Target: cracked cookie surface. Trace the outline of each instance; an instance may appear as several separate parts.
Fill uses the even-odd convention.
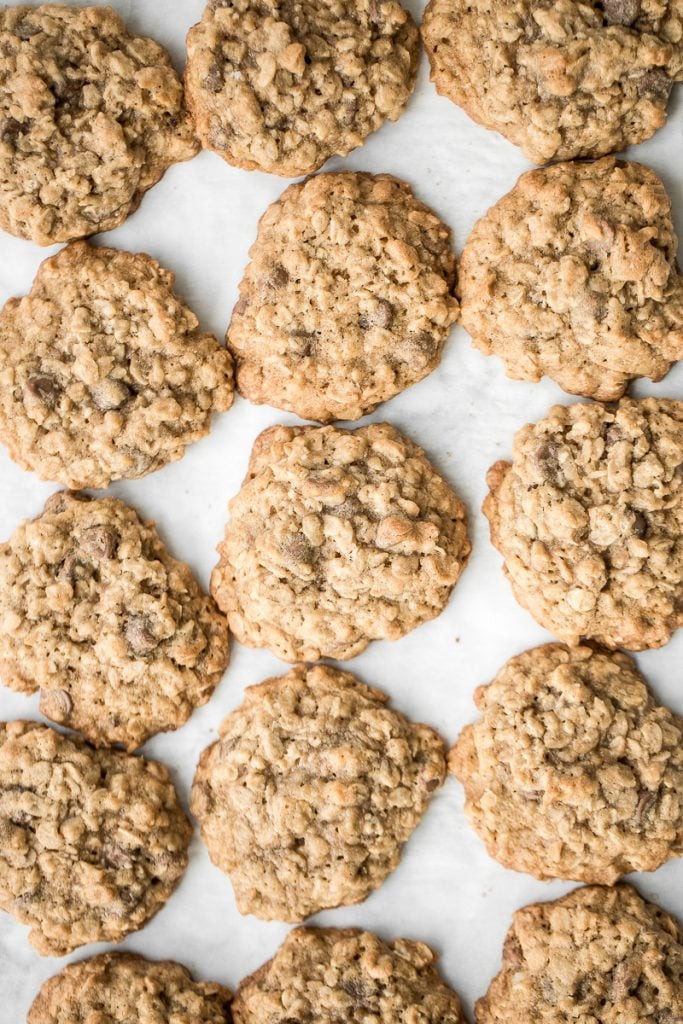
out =
[[[29,941],[43,955],[62,956],[91,941],[116,942],[144,925],[170,897],[186,867],[191,828],[179,804],[167,770],[162,764],[109,749],[96,750],[85,743],[33,721],[0,722],[0,907],[30,928]]]
[[[106,488],[112,480],[139,478],[183,456],[186,446],[208,434],[213,413],[227,410],[233,402],[232,358],[213,336],[200,331],[196,316],[173,291],[174,275],[145,254],[134,254],[77,242],[42,263],[28,296],[9,300],[0,314],[0,437],[20,466],[70,487]]]
[[[297,667],[285,675],[248,688],[242,705],[222,722],[219,740],[202,753],[193,786],[191,808],[214,863],[231,876],[239,911],[268,920],[300,921],[322,909],[362,902],[398,865],[402,847],[418,824],[433,792],[445,781],[445,751],[440,737],[428,726],[413,723],[388,707],[386,695],[359,682],[353,675],[322,665]]]
[[[487,473],[490,492],[484,504],[493,543],[503,556],[505,570],[517,599],[541,625],[569,644],[589,637],[606,647],[639,650],[663,646],[683,621],[683,401],[649,398],[640,400],[622,399],[615,407],[580,403],[552,408],[547,418],[521,428],[514,439],[512,463],[498,462]]]
[[[665,123],[667,102],[674,82],[683,80],[683,3],[679,0],[466,0],[431,0],[423,16],[422,35],[431,66],[431,77],[439,93],[450,98],[479,123],[500,133],[520,148],[537,165],[559,159],[602,156],[647,139]]]
[[[247,399],[292,411],[303,418],[323,421],[357,419],[433,371],[459,308],[453,294],[457,269],[448,229],[429,208],[416,200],[407,184],[388,175],[337,173],[319,175],[289,188],[262,216],[226,339],[236,359],[238,388]]]
[[[530,650],[508,661],[490,685],[477,688],[474,700],[483,718],[465,728],[449,755],[449,768],[465,786],[467,818],[484,842],[490,855],[507,867],[527,872],[541,879],[556,878],[610,884],[631,871],[651,871],[683,851],[683,720],[664,707],[658,706],[631,658],[587,648],[550,644]]]
[[[683,1017],[683,933],[677,921],[659,907],[642,899],[631,886],[623,885],[612,888],[593,886],[578,889],[554,902],[532,904],[516,912],[503,949],[503,968],[490,985],[487,995],[475,1005],[476,1024],[509,1024],[532,1021],[536,1024],[569,1024],[576,1021],[590,1021],[599,1024],[674,1024]]]
[[[229,504],[230,517],[211,582],[212,592],[237,638],[248,646],[267,647],[286,661],[316,661],[322,658],[349,659],[364,650],[372,639],[397,639],[442,611],[470,553],[465,507],[417,446],[389,424],[374,424],[353,430],[324,427],[274,427],[260,434],[255,443],[246,480],[240,492]]]
[[[188,34],[187,97],[202,144],[236,166],[293,177],[317,171],[332,155],[345,156],[387,120],[394,121],[400,116],[415,85],[419,56],[419,36],[411,17],[396,0],[213,0],[209,0],[202,19]]]
[[[460,262],[459,292],[462,304],[462,323],[481,352],[500,356],[510,377],[537,381],[547,374],[567,391],[605,401],[620,398],[631,379],[643,376],[659,381],[683,354],[683,280],[676,262],[677,241],[671,217],[671,204],[661,180],[648,167],[610,157],[591,164],[580,162],[558,164],[524,174],[513,189],[476,224],[466,243]]]
[[[0,17],[0,226],[16,235],[46,246],[116,228],[137,208],[145,192],[157,182],[171,164],[190,159],[199,149],[184,102],[182,85],[165,50],[151,39],[132,36],[114,10],[100,5],[84,8],[50,4],[34,7],[23,5],[2,7]]]
[[[59,724],[82,731],[91,741],[100,745],[120,743],[133,750],[156,732],[180,727],[196,707],[208,702],[228,663],[228,626],[211,598],[203,593],[187,565],[170,557],[152,523],[142,521],[134,510],[113,497],[93,500],[79,493],[59,492],[50,498],[41,516],[22,524],[0,549],[0,678],[10,688],[29,693],[41,691],[41,711]]]

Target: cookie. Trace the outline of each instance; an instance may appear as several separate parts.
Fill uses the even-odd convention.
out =
[[[33,721],[0,722],[0,907],[30,928],[29,941],[43,955],[62,956],[85,944],[98,941],[117,942],[146,923],[168,900],[185,870],[191,829],[179,803],[167,769],[162,764],[109,749],[96,750],[85,743]]]
[[[683,719],[657,704],[631,658],[590,648],[549,644],[525,652],[507,662],[491,684],[477,689],[474,700],[483,717],[464,729],[449,756],[449,768],[465,787],[467,817],[492,857],[507,867],[545,879],[558,878],[609,884],[630,871],[652,871],[683,850]]]
[[[683,401],[649,398],[640,400],[623,399],[612,408],[593,403],[554,407],[546,418],[522,428],[515,437],[512,462],[496,462],[487,475],[490,492],[482,507],[490,525],[492,543],[500,552],[516,598],[542,626],[571,645],[589,637],[606,647],[639,650],[664,646],[683,620]]]
[[[132,35],[111,7],[78,7],[48,4],[35,7],[24,5],[2,7],[0,17],[0,226],[15,235],[46,246],[117,228],[138,207],[145,192],[158,182],[170,165],[193,158],[199,148],[185,104],[182,85],[165,50],[153,40]]]
[[[298,928],[291,932],[274,957],[239,985],[232,1007],[235,1024],[335,1024],[365,1024],[379,1020],[386,1024],[466,1024],[458,996],[443,981],[436,968],[436,956],[425,944],[405,939],[386,944],[374,934],[355,929]]]
[[[237,388],[250,401],[270,404],[320,422],[357,419],[430,373],[439,364],[442,348],[459,310],[455,297],[456,263],[451,247],[450,230],[413,195],[408,184],[390,176],[348,172],[320,175],[289,187],[262,217],[226,340],[237,362]]]
[[[122,744],[132,751],[154,733],[180,727],[197,707],[208,701],[228,662],[228,629],[212,599],[203,593],[187,565],[170,557],[152,522],[143,522],[132,508],[113,498],[92,500],[79,493],[59,492],[49,499],[41,516],[20,525],[8,542],[0,546],[0,679],[13,689],[28,693],[40,690],[42,712],[57,723],[82,731],[95,745]]]
[[[683,358],[683,278],[676,263],[677,239],[672,222],[670,200],[660,179],[649,168],[608,157],[594,163],[562,163],[523,174],[516,186],[475,225],[461,257],[460,293],[463,323],[478,350],[501,358],[510,378],[538,381],[547,374],[568,392],[607,401],[621,398],[631,379],[642,376],[660,381],[675,361]]]
[[[398,865],[402,846],[417,826],[433,792],[444,782],[446,765],[442,740],[430,727],[414,724],[387,706],[388,696],[359,682],[353,675],[324,665],[294,668],[284,676],[247,688],[242,705],[222,722],[219,739],[201,755],[192,790],[191,808],[214,863],[231,876],[239,912],[269,920],[300,921],[322,909],[362,902]]]
[[[683,80],[683,10],[679,0],[603,0],[430,0],[421,29],[437,91],[462,107],[473,120],[500,133],[520,148],[531,161],[540,165],[552,160],[602,156],[647,139],[665,123],[667,102],[674,82]]]
[[[503,949],[503,965],[484,998],[479,1000],[475,1009],[476,1024],[565,1024],[587,1021],[602,1024],[674,1024],[683,1017],[683,932],[677,922],[657,905],[645,901],[628,884],[612,888],[593,886],[578,889],[553,902],[532,904],[516,912]]]
[[[316,171],[333,155],[345,156],[387,120],[394,121],[400,116],[415,85],[419,56],[419,34],[410,16],[396,0],[230,0],[209,0],[201,22],[190,30],[187,40],[188,59],[185,76],[188,103],[202,144],[236,166],[293,177]]]
[[[145,254],[132,254],[79,242],[43,262],[28,296],[9,300],[0,314],[0,438],[21,467],[70,487],[106,488],[112,480],[139,478],[183,456],[186,446],[208,434],[212,413],[228,410],[233,400],[232,359],[211,334],[201,334],[196,316],[173,291],[174,275]]]
[[[465,507],[428,460],[421,449],[389,424],[374,424],[351,431],[330,427],[274,427],[262,433],[255,442],[246,481],[229,506],[230,518],[211,582],[212,592],[237,639],[250,647],[267,647],[286,661],[316,661],[322,658],[346,659],[356,656],[374,639],[397,639],[442,612],[470,554]]]

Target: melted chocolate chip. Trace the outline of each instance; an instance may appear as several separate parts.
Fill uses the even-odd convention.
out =
[[[102,525],[87,528],[81,535],[79,545],[83,552],[95,559],[111,559],[116,551],[119,539],[118,534],[112,528]]]
[[[61,389],[55,378],[47,374],[35,374],[28,377],[25,387],[26,391],[41,402],[50,409],[54,408],[58,400],[61,393]]]
[[[655,68],[646,72],[636,80],[636,87],[639,95],[646,95],[661,100],[667,100],[673,86],[673,81],[663,69]]]
[[[286,269],[281,264],[275,264],[272,269],[269,276],[265,282],[267,287],[277,289],[284,287],[289,281],[289,275]]]
[[[204,88],[211,93],[217,93],[221,92],[224,86],[224,73],[223,66],[218,62],[214,62],[210,68],[203,81]]]
[[[158,642],[151,630],[151,625],[149,620],[146,616],[138,615],[134,615],[129,617],[124,628],[124,635],[132,651],[136,655],[143,656],[149,654],[158,646]]]
[[[640,0],[604,0],[604,11],[607,21],[611,24],[630,26],[636,21],[640,14],[641,6]]]

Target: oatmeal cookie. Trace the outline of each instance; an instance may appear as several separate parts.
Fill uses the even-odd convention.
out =
[[[396,0],[239,0],[209,0],[202,19],[187,35],[186,94],[202,144],[236,166],[294,177],[317,170],[333,155],[345,156],[387,120],[394,121],[401,115],[415,84],[419,59],[419,34],[410,16]]]
[[[41,712],[60,724],[82,731],[96,745],[120,743],[132,750],[158,731],[179,728],[196,708],[208,701],[228,662],[228,626],[211,598],[203,593],[187,565],[170,557],[152,523],[142,521],[133,509],[114,498],[91,500],[79,493],[59,492],[49,499],[41,516],[20,525],[8,542],[0,546],[0,679],[13,689],[28,693],[41,689]]]
[[[196,316],[173,291],[174,275],[145,254],[133,254],[78,242],[43,262],[28,296],[9,300],[0,314],[0,437],[17,463],[42,477],[73,487],[105,488],[112,480],[141,477],[183,456],[185,447],[209,433],[212,413],[226,411],[233,402],[232,358],[211,334],[201,334]]]
[[[267,647],[286,661],[315,661],[321,658],[348,659],[362,652],[372,639],[397,639],[441,612],[470,555],[465,507],[417,446],[389,424],[374,424],[351,431],[330,427],[273,427],[257,437],[243,489],[229,504],[230,520],[218,549],[221,558],[212,576],[212,592],[237,638],[248,646]]]
[[[546,373],[568,392],[603,400],[619,399],[632,379],[643,376],[659,381],[683,354],[683,278],[676,263],[677,241],[671,217],[671,204],[661,180],[648,167],[608,157],[594,163],[562,163],[524,174],[515,187],[474,226],[461,257],[460,292],[463,324],[481,351],[501,357],[510,378],[539,381]]]
[[[588,648],[551,644],[532,649],[508,661],[491,684],[477,689],[474,700],[483,718],[465,728],[449,756],[449,768],[465,786],[467,817],[486,845],[489,854],[508,868],[528,872],[539,879],[557,878],[611,884],[630,871],[651,871],[683,851],[683,719],[656,703],[631,657]]]
[[[233,1004],[234,1024],[338,1024],[363,1024],[380,1020],[385,1024],[466,1024],[458,996],[445,983],[437,971],[435,954],[423,943],[402,939],[387,944],[373,934],[356,929],[297,928],[291,932],[274,957],[239,985]]]
[[[683,0],[466,0],[431,0],[423,16],[422,35],[437,91],[462,107],[477,122],[498,132],[520,147],[528,158],[539,165],[552,160],[602,156],[647,139],[665,123],[667,102],[674,82],[683,80]]]
[[[445,340],[459,310],[454,294],[456,266],[448,228],[413,195],[408,184],[390,176],[350,172],[319,175],[291,187],[263,214],[226,340],[237,361],[238,390],[253,402],[271,404],[321,422],[357,419],[430,373],[438,365]]]
[[[33,721],[0,722],[0,907],[31,928],[28,941],[43,955],[62,956],[85,944],[98,941],[117,942],[146,923],[168,900],[185,870],[191,828],[179,804],[166,766],[111,749],[95,750],[87,744]]]
[[[674,1024],[683,1018],[683,932],[677,922],[657,905],[645,901],[628,884],[610,888],[599,886],[583,887],[556,901],[529,905],[516,912],[504,945],[502,970],[491,983],[487,995],[475,1005],[476,1024],[572,1024],[579,1021],[600,1024]]]
[[[40,6],[4,6],[0,12],[0,226],[16,235],[46,246],[117,228],[139,205],[145,192],[159,180],[170,165],[194,157],[199,148],[184,102],[182,85],[165,50],[151,39],[132,36],[112,8],[48,4]]]
[[[214,863],[231,876],[239,911],[268,920],[300,921],[322,909],[362,902],[398,865],[402,846],[417,826],[433,792],[445,781],[444,743],[430,727],[414,724],[388,707],[386,694],[361,684],[352,674],[322,666],[293,668],[288,674],[248,688],[242,705],[222,722],[219,740],[202,753],[194,782],[191,805]]]
[[[606,647],[639,650],[664,646],[683,621],[683,401],[651,398],[639,400],[623,399],[612,408],[596,404],[556,405],[545,419],[522,428],[515,437],[512,462],[497,462],[487,476],[490,492],[482,507],[489,520],[492,542],[503,555],[504,568],[517,599],[541,625],[569,644],[589,637]]]

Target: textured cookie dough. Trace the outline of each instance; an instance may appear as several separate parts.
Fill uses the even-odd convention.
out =
[[[676,262],[677,240],[672,222],[670,200],[657,174],[642,165],[609,157],[594,163],[563,163],[523,174],[516,186],[475,225],[461,257],[459,290],[462,304],[462,322],[481,352],[500,356],[510,377],[538,381],[546,373],[568,392],[607,401],[621,397],[631,379],[641,376],[661,380],[674,361],[683,358],[683,280]]]
[[[529,905],[515,914],[503,948],[503,967],[475,1009],[476,1024],[579,1024],[675,1024],[683,1018],[683,932],[677,922],[657,905],[644,901],[632,887],[624,885],[613,888],[595,886],[577,889],[564,898],[552,902]]]
[[[212,600],[202,592],[187,565],[170,557],[151,522],[143,522],[132,508],[113,498],[91,500],[79,493],[60,492],[50,497],[41,516],[20,525],[7,543],[0,545],[0,679],[13,689],[29,693],[41,690],[41,711],[57,723],[77,729],[98,745],[120,743],[133,750],[154,733],[180,727],[197,707],[208,701],[228,662],[228,626]]]
[[[477,689],[474,700],[483,718],[465,728],[449,756],[449,768],[465,786],[467,817],[486,845],[489,854],[508,868],[528,872],[539,879],[558,878],[611,884],[630,871],[651,871],[683,851],[683,720],[655,702],[634,662],[628,656],[554,644],[532,649],[508,661],[491,684]]]
[[[234,165],[294,177],[317,170],[334,154],[345,156],[387,120],[394,121],[400,116],[415,85],[419,56],[419,35],[411,17],[396,0],[234,0],[209,0],[201,22],[190,30],[187,41],[186,91],[198,134],[204,146]]]
[[[219,606],[227,615],[231,630],[241,642],[253,647],[267,647],[286,661],[315,661],[322,658],[347,659],[359,654],[374,639],[397,639],[441,612],[470,555],[465,507],[417,446],[389,424],[374,424],[351,431],[332,427],[270,428],[257,437],[243,488],[229,505],[230,517],[210,586]]]
[[[117,228],[139,205],[145,192],[157,182],[171,164],[192,158],[199,149],[184,102],[182,85],[164,49],[151,39],[133,36],[110,7],[76,7],[50,4],[39,6],[4,6],[0,13],[0,226],[16,235],[46,246]]]
[[[43,262],[28,296],[9,300],[0,314],[0,437],[15,461],[42,477],[73,487],[106,488],[112,480],[141,477],[183,456],[186,446],[209,433],[212,413],[226,411],[233,402],[232,358],[211,334],[201,334],[196,316],[173,291],[174,275],[145,254],[133,254],[78,242]]]
[[[98,750],[33,721],[0,722],[0,907],[30,928],[29,941],[43,955],[62,956],[85,944],[98,941],[117,942],[146,923],[170,897],[186,867],[191,828],[181,808],[165,765],[113,750]]]
[[[443,742],[429,726],[414,724],[386,706],[386,694],[361,684],[353,675],[327,666],[297,667],[284,676],[247,688],[242,705],[222,722],[219,740],[202,753],[192,789],[191,811],[198,820],[213,862],[231,876],[239,912],[270,920],[300,921],[322,909],[361,902],[398,866],[402,846],[418,824],[433,792],[443,783],[446,769]]]
[[[408,184],[390,176],[350,173],[321,174],[291,187],[263,214],[226,340],[236,359],[238,389],[248,399],[292,411],[303,418],[323,421],[357,419],[430,373],[439,362],[442,348],[459,310],[454,294],[456,266],[448,228],[423,204],[415,199]]]
[[[604,646],[640,650],[664,646],[683,620],[683,401],[649,398],[641,400],[623,399],[613,407],[580,403],[552,408],[547,418],[521,428],[514,439],[512,463],[499,461],[487,473],[490,492],[482,507],[489,520],[492,542],[500,552],[516,598],[539,623],[567,643],[576,644],[582,637],[592,638]]]
[[[498,132],[520,147],[528,158],[539,165],[555,159],[602,156],[647,139],[665,123],[667,102],[674,82],[683,80],[683,6],[680,0],[444,0],[431,0],[424,15],[422,34],[437,91],[457,103],[477,122]]]
[[[273,959],[239,985],[233,1004],[234,1024],[363,1024],[380,1021],[384,1024],[466,1024],[458,996],[444,982],[437,971],[435,954],[425,944],[404,939],[386,944],[374,934],[355,930],[298,928],[291,932]]]

